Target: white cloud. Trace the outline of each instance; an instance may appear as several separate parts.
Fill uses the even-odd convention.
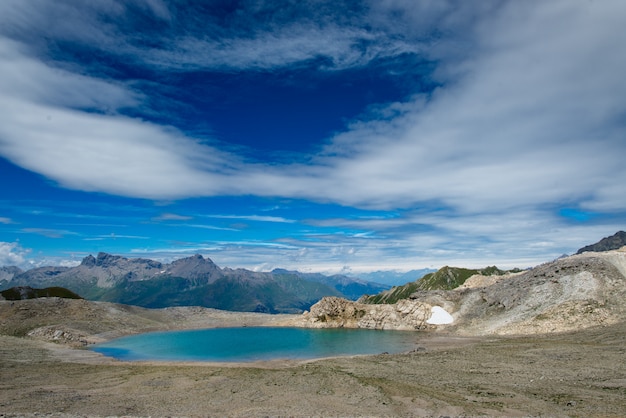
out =
[[[511,208],[549,202],[573,202],[585,207],[612,210],[624,207],[620,197],[626,190],[626,171],[620,157],[623,143],[626,86],[621,79],[626,70],[626,42],[620,34],[624,7],[620,2],[555,1],[548,4],[511,2],[480,15],[436,7],[429,9],[448,29],[445,48],[440,52],[435,44],[425,53],[439,55],[442,87],[429,98],[419,96],[390,113],[391,119],[356,122],[345,132],[335,137],[323,156],[313,160],[314,166],[245,164],[239,157],[199,143],[172,129],[115,114],[119,108],[136,105],[141,98],[122,86],[53,68],[28,57],[14,42],[2,42],[2,88],[9,93],[0,104],[4,122],[0,129],[0,152],[16,164],[44,175],[69,188],[156,199],[233,194],[300,197],[345,204],[386,208],[438,202],[469,212]],[[369,38],[358,28],[324,28],[324,37],[316,28],[299,26],[280,32],[265,32],[258,38],[231,39],[221,58],[214,48],[199,47],[205,40],[193,38],[181,54],[188,58],[192,51],[204,51],[218,62],[241,68],[283,66],[320,54],[347,65],[361,65],[371,58],[349,57],[356,39]],[[407,12],[402,24],[426,25],[420,16]],[[449,46],[462,38],[471,53],[459,54]],[[406,7],[404,2],[390,2],[385,10]],[[85,113],[81,108],[96,108],[100,113]],[[372,49],[387,41],[374,41]]]
[[[195,195],[210,195],[229,187],[224,175],[233,169],[230,163],[236,158],[210,147],[203,146],[173,129],[118,115],[81,111],[71,107],[109,107],[113,113],[121,106],[132,104],[129,98],[133,95],[116,85],[82,76],[78,76],[53,68],[26,56],[15,43],[0,39],[0,72],[5,76],[0,79],[0,86],[6,93],[0,103],[0,153],[18,165],[46,176],[69,188],[88,191],[100,191],[119,195],[150,198],[171,198]],[[63,94],[64,90],[76,94]]]
[[[620,2],[592,3],[565,1],[546,4],[513,2],[481,22],[471,43],[474,47],[472,57],[465,62],[462,78],[450,80],[425,104],[421,104],[388,122],[378,121],[356,124],[352,130],[335,138],[340,147],[352,146],[354,153],[346,158],[328,157],[327,197],[348,204],[376,204],[387,207],[421,201],[440,201],[469,212],[513,208],[531,204],[570,202],[621,209],[624,202],[617,198],[626,192],[626,169],[622,163],[626,85],[622,81],[626,68],[626,40],[620,28],[626,14]]]
[[[25,264],[27,255],[30,251],[22,248],[18,243],[0,242],[0,266],[21,266]]]

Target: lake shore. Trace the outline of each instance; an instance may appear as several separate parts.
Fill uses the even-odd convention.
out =
[[[119,362],[90,351],[28,337],[0,336],[0,411],[6,416],[117,416],[477,416],[621,416],[626,408],[626,323],[588,329],[572,333],[515,337],[463,337],[427,331],[414,351],[405,354],[345,357],[300,361],[279,360],[253,363]],[[235,316],[216,312],[210,326],[233,326]],[[207,315],[203,310],[188,316],[191,327],[208,321],[195,321]],[[246,324],[262,325],[264,316],[247,316]],[[75,319],[66,321],[70,329],[81,328]],[[177,321],[173,328],[184,327],[184,321]],[[97,326],[99,332],[109,326],[104,323]],[[149,312],[152,319],[164,313]],[[278,317],[268,317],[276,325]],[[105,335],[114,336],[115,332],[108,330]]]

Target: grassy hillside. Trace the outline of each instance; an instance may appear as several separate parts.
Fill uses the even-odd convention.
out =
[[[391,304],[395,303],[399,300],[409,298],[411,294],[423,290],[451,290],[461,285],[470,277],[476,274],[488,275],[501,275],[506,273],[506,271],[501,270],[494,266],[487,267],[482,269],[470,269],[445,266],[437,271],[426,275],[414,282],[408,283],[402,286],[396,286],[391,289],[372,296],[365,296],[359,301],[372,304]]]
[[[56,297],[74,299],[82,299],[79,295],[63,287],[50,287],[42,289],[39,289],[26,286],[14,287],[0,292],[3,298],[7,300],[18,300],[33,299],[47,297]]]

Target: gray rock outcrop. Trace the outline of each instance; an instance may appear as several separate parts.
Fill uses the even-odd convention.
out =
[[[305,313],[295,321],[293,325],[315,328],[349,328],[409,330],[425,329],[431,327],[425,322],[430,318],[432,305],[414,300],[402,300],[395,304],[386,304],[374,305],[358,303],[335,297],[326,297],[311,307],[310,311]]]

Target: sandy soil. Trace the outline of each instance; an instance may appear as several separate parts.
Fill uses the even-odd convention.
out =
[[[0,416],[260,416],[546,416],[613,417],[624,416],[626,409],[626,323],[565,334],[546,336],[462,338],[427,332],[415,351],[406,354],[327,359],[306,362],[280,361],[246,364],[124,363],[108,359],[90,351],[28,338],[0,335]]]

